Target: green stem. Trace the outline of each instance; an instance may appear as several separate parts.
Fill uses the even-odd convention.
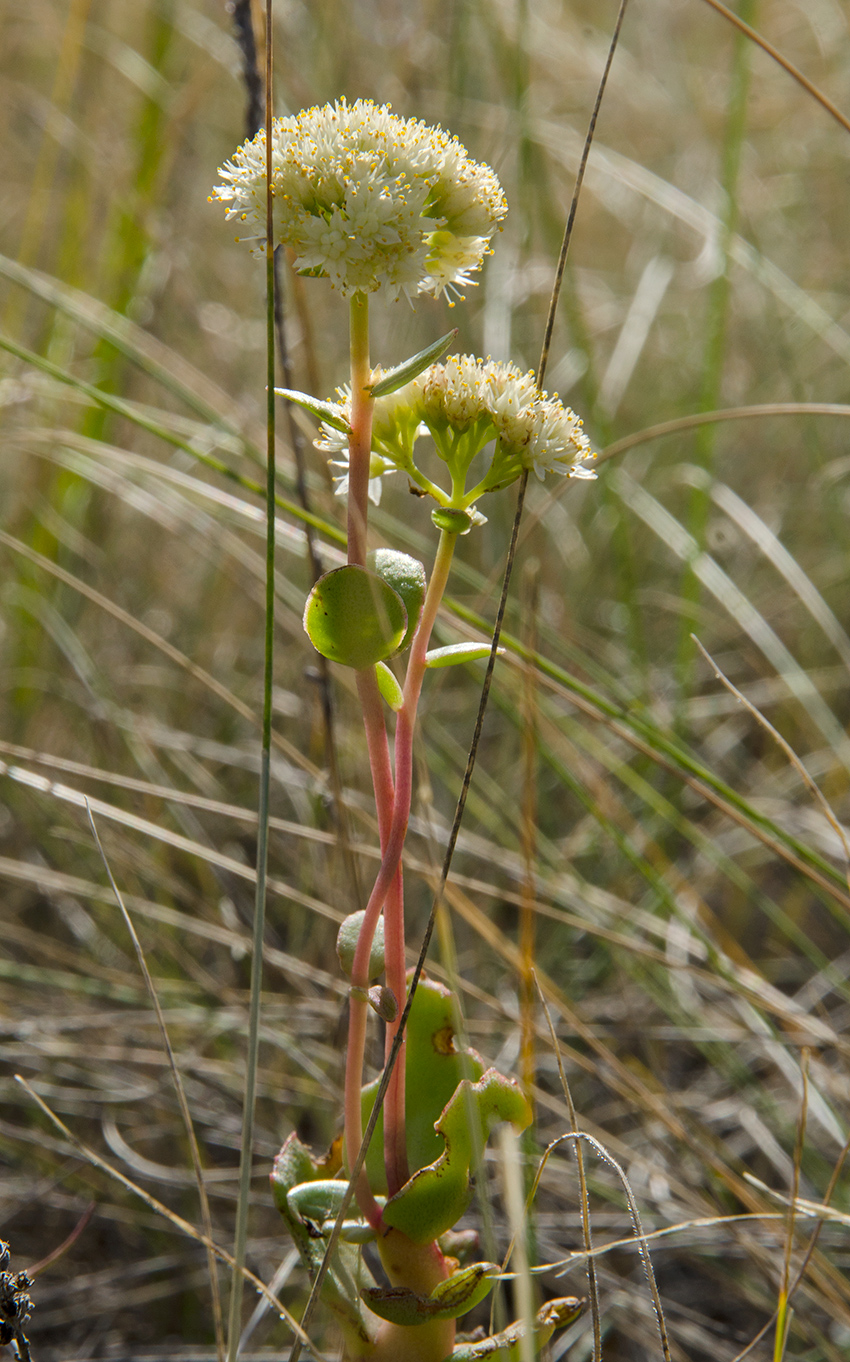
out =
[[[350,370],[351,396],[351,434],[349,446],[348,529],[348,562],[361,565],[365,564],[368,515],[368,488],[371,451],[372,418],[374,400],[368,390],[371,374],[369,354],[369,315],[367,295],[359,293],[352,295],[350,305]]]
[[[254,1118],[258,1056],[267,870],[274,645],[275,513],[275,334],[274,301],[275,289],[271,183],[271,0],[268,0],[266,68],[267,226],[266,263],[267,306],[267,400],[266,567],[262,752],[259,795],[255,906],[252,950],[248,1040],[233,1273],[228,1324],[227,1362],[236,1362],[240,1335],[252,1168]]]
[[[351,434],[349,444],[349,475],[347,519],[349,564],[365,565],[368,521],[368,492],[374,400],[368,390],[370,379],[368,296],[359,293],[352,296],[350,306]],[[375,904],[373,894],[361,932],[352,972],[344,1097],[345,1140],[349,1166],[353,1166],[363,1136],[360,1098],[368,1013],[368,956],[382,903]],[[357,672],[357,688],[363,714],[383,854],[386,854],[394,800],[394,790],[383,708],[373,668]],[[373,1226],[380,1222],[380,1211],[372,1195],[364,1167],[357,1182],[356,1195],[361,1212]],[[359,947],[366,940],[365,958]]]

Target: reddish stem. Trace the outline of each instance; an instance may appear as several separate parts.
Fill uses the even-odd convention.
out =
[[[400,973],[400,991],[396,995],[401,1006],[405,995],[404,972],[404,928],[402,895],[391,895],[394,882],[399,875],[411,804],[414,726],[417,707],[426,665],[425,659],[436,615],[445,590],[457,535],[442,531],[421,617],[411,648],[404,690],[404,704],[398,715],[395,742],[395,792],[390,829],[383,851],[381,866],[370,896],[355,953],[352,975],[353,983],[366,975],[373,934],[382,907],[385,915],[385,943],[393,942],[393,977],[388,967],[388,984],[396,993],[396,973]],[[385,1103],[385,1160],[390,1194],[406,1181],[407,1164],[404,1111],[404,1069],[400,1053]],[[391,1044],[397,1026],[388,1025],[388,1039]],[[346,1100],[346,1131],[348,1140],[349,1104]],[[357,1130],[361,1129],[358,1103]]]

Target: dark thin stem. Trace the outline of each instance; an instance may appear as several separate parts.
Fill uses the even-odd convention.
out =
[[[255,135],[263,124],[263,82],[257,59],[257,48],[253,24],[251,0],[232,0],[232,12],[235,37],[242,56],[242,73],[247,95],[246,118],[246,134],[249,139]]]
[[[271,734],[273,687],[275,590],[274,581],[275,553],[275,281],[271,183],[272,179],[272,0],[266,0],[266,254],[267,398],[266,571],[262,748],[258,814],[257,873],[251,968],[248,1041],[233,1274],[228,1325],[227,1362],[236,1362],[240,1336],[248,1221],[251,1186],[256,1085],[258,1059],[268,850]]]
[[[620,6],[590,121],[579,166],[559,257],[547,318],[537,375],[538,387],[542,388],[550,350],[556,312],[583,180],[598,116],[622,25],[628,0],[621,0]]]

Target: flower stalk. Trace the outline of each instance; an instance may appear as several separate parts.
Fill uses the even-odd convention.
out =
[[[391,369],[371,368],[368,295],[382,288],[392,298],[459,291],[480,266],[507,207],[497,178],[448,134],[365,101],[340,102],[275,121],[224,165],[214,198],[228,205],[228,215],[256,228],[270,258],[274,244],[284,244],[301,273],[325,276],[349,303],[350,382],[333,403],[289,390],[283,393],[322,422],[321,450],[338,455],[337,493],[347,495],[347,564],[320,577],[306,603],[303,625],[322,656],[353,668],[363,718],[382,858],[365,910],[345,920],[337,943],[340,961],[351,982],[344,1096],[344,1156],[351,1170],[359,1165],[365,1112],[371,1130],[384,1129],[347,1188],[338,1154],[318,1162],[293,1134],[280,1152],[272,1179],[276,1201],[307,1267],[342,1327],[350,1362],[447,1362],[455,1345],[455,1320],[483,1298],[497,1269],[487,1262],[461,1267],[443,1241],[465,1209],[491,1121],[509,1121],[521,1131],[532,1113],[517,1085],[454,1044],[453,1001],[446,990],[422,977],[417,991],[407,994],[402,856],[411,812],[415,723],[427,668],[472,660],[481,654],[473,643],[428,652],[435,621],[445,592],[458,537],[485,521],[474,502],[518,479],[523,491],[530,471],[589,478],[590,447],[577,416],[514,366],[459,355],[440,361],[453,337],[451,333]],[[383,475],[397,471],[433,502],[432,519],[440,534],[429,581],[422,564],[395,549],[368,551],[369,501],[379,502]],[[379,1086],[362,1084],[370,1004],[385,1022],[385,1057],[397,1061]],[[358,1246],[373,1237],[390,1286],[362,1287],[368,1272]],[[426,434],[433,440],[435,469],[420,468],[416,443]],[[403,686],[386,662],[409,647]],[[362,1220],[345,1221],[352,1188]],[[394,743],[387,734],[387,709],[395,713]],[[474,464],[476,486],[466,487]]]

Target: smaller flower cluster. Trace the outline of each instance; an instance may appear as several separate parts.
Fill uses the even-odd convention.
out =
[[[434,365],[392,395],[375,400],[369,496],[378,504],[382,474],[400,469],[442,505],[468,509],[476,497],[509,485],[527,469],[543,479],[547,471],[585,480],[596,476],[590,465],[595,457],[579,417],[559,399],[537,389],[533,376],[514,365],[462,355]],[[430,481],[415,464],[413,454],[417,437],[428,432],[452,476],[452,493],[447,493]],[[348,440],[345,432],[324,423],[316,447],[343,456],[334,465],[347,470]],[[489,468],[473,489],[466,489],[466,478],[473,460],[491,442],[495,443]],[[333,411],[346,426],[350,419],[350,391],[341,389]],[[338,479],[337,492],[343,494],[348,486],[347,473]]]

